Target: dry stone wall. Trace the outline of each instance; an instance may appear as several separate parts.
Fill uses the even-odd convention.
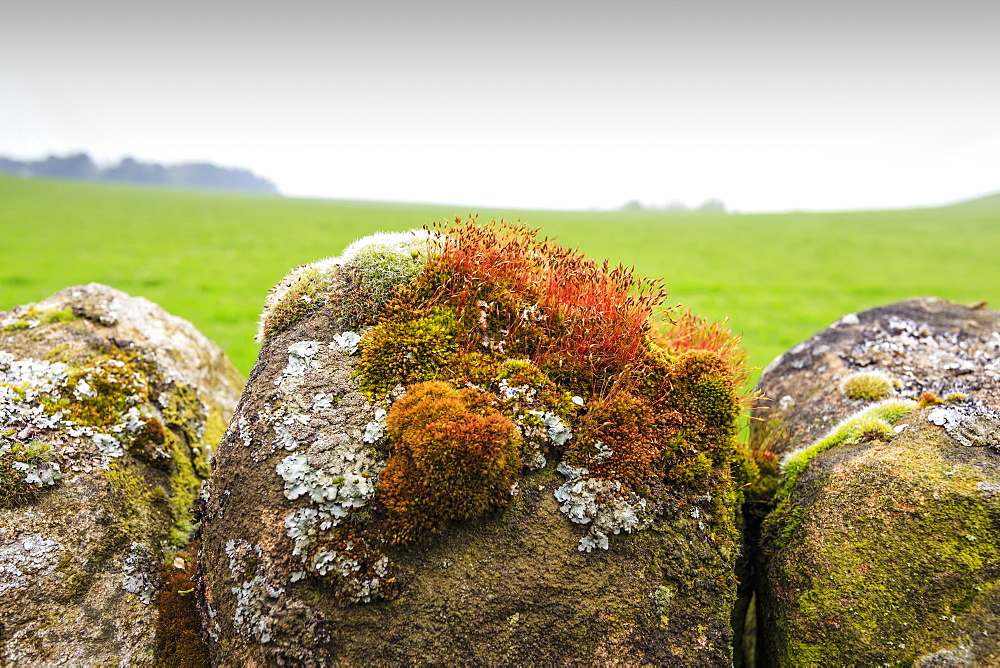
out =
[[[147,301],[96,283],[68,288],[47,300],[0,313],[0,663],[7,665],[154,665],[157,632],[154,600],[160,588],[164,552],[186,545],[192,531],[192,509],[201,481],[209,476],[211,457],[242,389],[242,378],[220,349],[189,324]]]

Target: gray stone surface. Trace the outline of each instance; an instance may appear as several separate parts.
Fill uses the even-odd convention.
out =
[[[71,287],[46,300],[0,313],[0,485],[0,654],[0,663],[7,665],[153,665],[156,614],[152,602],[158,590],[165,545],[183,541],[190,528],[189,508],[208,469],[208,459],[229,419],[243,380],[221,350],[189,324],[148,301],[98,284]]]

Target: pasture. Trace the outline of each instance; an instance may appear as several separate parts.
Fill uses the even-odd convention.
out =
[[[963,302],[986,300],[1000,308],[1000,196],[940,208],[840,213],[705,214],[646,211],[579,212],[473,209],[467,206],[402,204],[300,199],[0,177],[0,310],[44,298],[68,285],[97,281],[152,300],[192,322],[222,346],[245,374],[253,367],[258,348],[253,339],[258,314],[267,290],[294,266],[336,254],[355,238],[377,231],[405,230],[438,220],[478,213],[480,218],[522,219],[565,246],[577,247],[592,257],[634,265],[637,273],[667,279],[673,303],[683,303],[712,319],[728,319],[732,330],[742,334],[753,363],[759,367],[844,314],[912,296],[933,295]]]

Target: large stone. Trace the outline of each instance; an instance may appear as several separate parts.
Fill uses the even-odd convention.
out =
[[[404,308],[394,325],[372,317],[361,338],[346,328],[344,302],[375,291],[349,256],[298,269],[274,291],[262,325],[263,348],[216,459],[216,469],[204,499],[201,559],[204,615],[215,665],[598,664],[725,665],[731,662],[730,614],[735,590],[735,482],[731,471],[737,403],[731,380],[716,354],[693,350],[670,359],[678,388],[691,390],[692,403],[659,418],[673,421],[672,450],[661,452],[654,484],[636,491],[607,474],[598,478],[568,464],[568,449],[582,448],[587,414],[602,398],[563,391],[526,360],[503,362],[523,375],[490,381],[488,348],[480,345],[481,366],[469,368],[447,334],[429,342],[421,333],[453,332],[448,300],[441,296],[425,318]],[[375,350],[422,377],[448,380],[376,386],[369,372],[384,361]],[[696,435],[699,411],[718,411],[719,429]],[[482,298],[471,322],[491,326],[490,302]],[[588,443],[596,466],[613,451],[601,441]],[[621,416],[641,438],[647,414]],[[518,343],[488,338],[495,352]],[[512,474],[509,443],[517,446]],[[445,481],[429,488],[423,476]],[[486,374],[475,384],[467,374]],[[351,301],[351,313],[366,313]]]
[[[776,496],[777,507],[763,522],[758,583],[758,624],[769,665],[902,665],[951,666],[1000,664],[1000,404],[1000,313],[930,298],[916,298],[845,317],[777,359],[764,371],[758,387],[772,400],[759,411],[755,435],[781,457],[783,477]]]
[[[148,301],[98,284],[70,287],[44,301],[0,313],[0,661],[7,665],[153,665],[157,616],[153,603],[159,587],[165,547],[184,545],[191,531],[191,509],[202,479],[208,477],[210,457],[229,419],[242,386],[242,378],[220,349],[189,324]]]

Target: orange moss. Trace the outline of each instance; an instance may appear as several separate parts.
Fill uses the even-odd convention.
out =
[[[662,453],[661,447],[665,434],[657,430],[648,401],[625,392],[619,392],[591,403],[564,459],[574,466],[585,468],[594,476],[620,480],[635,484],[642,483],[654,475],[655,467]]]
[[[484,308],[483,323],[489,326],[491,316],[495,321],[492,328],[510,342],[509,350],[524,353],[552,377],[594,392],[606,390],[613,382],[616,375],[638,358],[645,347],[653,313],[662,307],[667,294],[660,280],[636,278],[631,268],[597,263],[574,250],[559,246],[547,239],[537,240],[537,230],[500,221],[481,226],[474,218],[466,221],[456,218],[452,224],[441,224],[434,231],[445,239],[440,254],[426,269],[440,279],[439,297],[456,306],[460,314],[471,305]],[[511,300],[520,304],[518,308],[509,308]],[[503,307],[490,312],[498,301]],[[511,297],[501,299],[505,290]]]
[[[155,665],[182,668],[201,668],[209,665],[208,651],[200,632],[201,622],[196,603],[195,582],[199,541],[195,541],[184,552],[176,553],[173,560],[164,565],[164,586],[153,601],[159,613],[156,631],[156,658]]]
[[[443,531],[449,521],[473,519],[505,505],[520,465],[519,451],[520,436],[513,422],[493,407],[494,399],[491,395],[472,388],[457,390],[439,380],[412,385],[404,398],[394,404],[387,418],[387,428],[392,444],[392,452],[380,476],[379,489],[386,512],[385,528],[388,540],[393,543],[411,543]]]

